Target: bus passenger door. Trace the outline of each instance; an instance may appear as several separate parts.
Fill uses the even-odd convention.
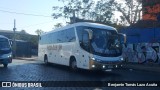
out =
[[[88,52],[90,51],[89,42],[89,35],[87,31],[83,31],[82,36],[82,40],[80,40],[79,44],[80,42],[79,56],[79,60],[80,58],[79,62],[80,61],[81,68],[87,69],[89,64],[89,57]]]

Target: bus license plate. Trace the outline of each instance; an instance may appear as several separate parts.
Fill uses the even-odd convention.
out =
[[[108,68],[113,68],[113,65],[109,65]]]

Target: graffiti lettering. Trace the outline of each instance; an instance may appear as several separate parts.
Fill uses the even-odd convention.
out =
[[[160,47],[159,49],[159,43],[140,43],[138,44],[127,44],[127,47],[124,46],[123,51],[123,56],[126,60],[127,59],[128,62],[133,62],[142,63],[146,62],[146,63],[148,62],[152,62],[157,63],[159,62],[158,58],[159,59],[158,57],[160,57],[159,54],[160,50],[159,52]]]

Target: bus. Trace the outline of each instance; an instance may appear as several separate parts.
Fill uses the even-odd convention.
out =
[[[96,23],[84,22],[78,22],[80,23],[71,24],[67,26],[51,31],[47,33],[42,34],[39,38],[38,56],[40,60],[44,61],[44,63],[51,63],[63,65],[68,66],[73,70],[75,70],[78,68],[90,70],[105,70],[110,69],[117,68],[121,66],[121,64],[124,60],[122,56],[122,47],[125,41],[125,35],[123,34],[118,33],[116,29],[110,26],[105,25]]]
[[[12,62],[12,52],[11,45],[10,41],[7,37],[0,35],[0,64],[3,64],[5,68],[6,67],[9,65],[7,64]]]

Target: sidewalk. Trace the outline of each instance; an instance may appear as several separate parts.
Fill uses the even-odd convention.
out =
[[[33,56],[29,58],[25,57],[16,57],[15,59],[23,60],[27,60],[31,61],[38,60],[38,57],[34,56]]]
[[[156,64],[152,63],[144,64],[130,63],[124,63],[124,68],[132,69],[139,70],[149,71],[154,72],[159,72],[160,74],[160,64]]]

